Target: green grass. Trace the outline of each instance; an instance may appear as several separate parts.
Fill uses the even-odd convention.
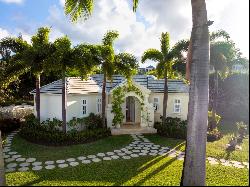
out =
[[[84,186],[91,185],[89,186],[106,185],[118,186],[125,185],[134,185],[139,186],[144,185],[150,186],[154,185],[161,186],[163,185],[168,186],[175,186],[180,184],[181,175],[182,171],[183,161],[179,161],[169,157],[160,156],[156,157],[148,156],[126,160],[119,160],[105,161],[97,163],[93,163],[86,165],[82,164],[76,167],[64,168],[65,169],[44,170],[37,172],[15,172],[6,174],[7,178],[7,185],[49,185],[47,186],[55,185]],[[208,164],[207,167],[207,185],[231,185],[248,186],[248,169],[240,169],[222,166],[212,166]]]
[[[33,157],[37,158],[37,160],[41,161],[64,159],[72,157],[76,157],[84,155],[94,154],[102,152],[113,151],[111,150],[119,149],[127,145],[131,142],[132,142],[132,137],[128,135],[116,136],[111,137],[111,136],[97,141],[85,144],[74,145],[68,146],[61,146],[55,147],[51,146],[45,146],[32,143],[29,142],[20,137],[21,136],[16,135],[13,140],[12,144],[11,149],[16,151],[24,157]]]
[[[217,141],[211,142],[207,142],[207,148],[206,152],[208,156],[216,158],[223,158],[228,160],[245,161],[249,162],[249,138],[243,140],[242,149],[243,150],[237,150],[230,152],[226,151],[226,144],[229,142],[230,138],[230,134],[227,134],[221,139]],[[174,148],[178,150],[183,151],[185,150],[185,142],[184,140],[168,138],[160,136],[156,134],[152,134],[150,135],[145,135],[150,141],[156,144],[158,144],[162,146],[168,146],[172,148]]]

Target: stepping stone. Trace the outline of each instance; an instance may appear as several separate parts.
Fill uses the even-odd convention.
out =
[[[45,166],[45,169],[49,169],[48,170],[56,168],[55,167],[55,165],[49,165]]]
[[[150,148],[146,147],[142,148],[145,150],[150,150]]]
[[[9,152],[10,155],[14,155],[18,153],[16,152]]]
[[[154,149],[158,149],[158,147],[151,147],[151,149],[156,150]]]
[[[156,154],[158,153],[154,153],[150,152],[149,155],[154,156],[158,155]]]
[[[106,154],[110,156],[115,154],[112,152],[107,152]]]
[[[114,152],[119,153],[123,152],[120,150],[114,150]]]
[[[59,168],[63,168],[68,167],[68,164],[59,164],[58,166]]]
[[[14,158],[9,158],[4,161],[6,162],[11,162],[15,160]],[[23,162],[25,160],[24,158]]]
[[[223,162],[225,163],[221,163],[221,165],[227,166],[231,166],[233,165],[228,162]]]
[[[242,161],[243,165],[249,166],[249,163],[247,162],[243,162]]]
[[[179,157],[178,155],[177,160],[184,160],[184,157]]]
[[[174,153],[171,153],[169,154],[166,155],[173,158],[176,157],[176,154]]]
[[[216,165],[220,163],[216,161],[211,161],[213,160],[209,161],[209,163],[212,165]]]
[[[74,158],[70,158],[65,161],[72,162],[76,161],[76,159]]]
[[[134,157],[138,157],[140,156],[136,154],[132,154],[129,156]]]
[[[76,158],[79,160],[83,160],[87,158],[83,156],[82,156]]]
[[[30,169],[27,167],[22,167],[17,170],[23,172],[24,171],[28,171]]]
[[[5,159],[11,157],[9,155],[5,155],[3,156]]]
[[[125,151],[129,151],[125,148],[120,149],[125,152]]]
[[[37,171],[42,169],[42,166],[36,166],[32,168],[33,171]]]
[[[139,149],[143,149],[140,147],[135,147],[133,148],[138,150]]]
[[[155,153],[159,152],[156,150],[150,150],[150,152]]]
[[[46,161],[45,164],[50,165],[54,164],[54,161]]]
[[[122,158],[127,160],[128,159],[132,158],[129,156],[123,156]]]
[[[56,163],[60,164],[65,163],[65,160],[57,160]]]
[[[112,155],[111,158],[114,159],[118,159],[120,157],[116,155]]]
[[[139,153],[141,151],[137,150],[132,150],[132,152]]]
[[[112,160],[112,158],[108,157],[103,157],[103,160]]]
[[[25,163],[27,162],[19,164],[21,167],[26,167],[30,165],[30,163]]]
[[[131,151],[127,151],[124,153],[128,154],[132,154],[132,152]]]
[[[226,160],[224,159],[220,159],[220,162],[226,162]]]
[[[117,155],[121,156],[125,156],[127,154],[123,153],[118,153]]]
[[[70,162],[69,165],[74,166],[76,166],[80,164],[77,162]]]
[[[95,158],[91,160],[94,162],[100,162],[102,160],[98,158]]]
[[[146,156],[147,155],[144,151],[143,153],[139,153],[140,156]]]
[[[165,155],[168,153],[162,152],[158,152],[158,155],[162,155],[160,156]]]
[[[36,161],[36,158],[30,158],[26,159],[26,162],[32,162]]]
[[[132,147],[128,146],[127,145],[126,149],[134,149]]]
[[[91,163],[91,161],[89,160],[82,160],[82,163],[87,164]]]
[[[12,144],[5,142],[8,143],[3,146],[3,147],[7,148],[5,147],[10,147],[11,145]]]
[[[97,157],[94,155],[88,155],[87,158],[91,158],[92,159]]]
[[[12,172],[16,170],[16,168],[6,168],[5,170],[6,174],[8,172]]]
[[[102,157],[106,156],[105,155],[104,153],[98,153],[97,156]]]
[[[236,164],[234,165],[233,166],[233,167],[240,168],[244,168],[244,166],[242,165]]]
[[[13,155],[12,158],[17,159],[15,158],[20,158],[22,156],[20,155]]]
[[[10,149],[3,149],[3,152],[6,153],[10,151]]]
[[[37,166],[42,165],[42,162],[36,162],[32,163],[33,166]]]
[[[22,162],[26,160],[25,158],[17,158],[16,161],[18,162]]]
[[[232,161],[230,162],[236,165],[240,165],[241,163],[237,161]]]
[[[15,163],[10,163],[5,167],[9,168],[13,168],[17,166],[17,164]]]

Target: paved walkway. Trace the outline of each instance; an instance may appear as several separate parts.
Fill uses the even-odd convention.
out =
[[[75,158],[69,158],[58,160],[50,160],[43,162],[40,161],[35,158],[27,158],[23,156],[14,150],[11,150],[11,145],[13,138],[19,131],[15,131],[7,136],[3,151],[4,153],[6,172],[23,171],[27,171],[32,170],[36,171],[40,170],[45,169],[49,170],[57,168],[73,167],[82,164],[88,164],[92,162],[97,162],[113,160],[120,159],[129,159],[142,156],[152,156],[163,155],[176,158],[178,160],[184,160],[184,152],[179,151],[172,149],[168,147],[157,145],[151,142],[141,134],[135,134],[131,135],[133,140],[130,144],[121,149],[103,153],[98,153],[94,155],[80,155]],[[208,157],[207,159],[209,163],[213,165],[218,164],[231,167],[242,168],[249,168],[249,162],[228,161],[230,160],[218,159]]]

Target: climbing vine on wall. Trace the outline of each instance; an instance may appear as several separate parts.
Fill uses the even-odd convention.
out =
[[[141,111],[143,108],[144,102],[143,104],[144,98],[143,94],[140,89],[135,86],[130,82],[127,82],[129,83],[120,87],[118,87],[113,90],[112,97],[112,108],[111,112],[114,113],[113,124],[111,125],[115,126],[122,123],[123,120],[125,116],[123,114],[121,105],[124,103],[125,99],[125,94],[129,92],[133,92],[140,97],[141,101],[142,101],[141,106]]]

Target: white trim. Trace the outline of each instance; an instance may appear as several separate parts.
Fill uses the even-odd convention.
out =
[[[181,113],[181,99],[179,98],[175,98],[174,100],[174,104],[173,113],[177,113],[177,114]],[[176,111],[176,106],[179,106],[179,111]],[[177,99],[179,102],[180,103],[176,103]]]

